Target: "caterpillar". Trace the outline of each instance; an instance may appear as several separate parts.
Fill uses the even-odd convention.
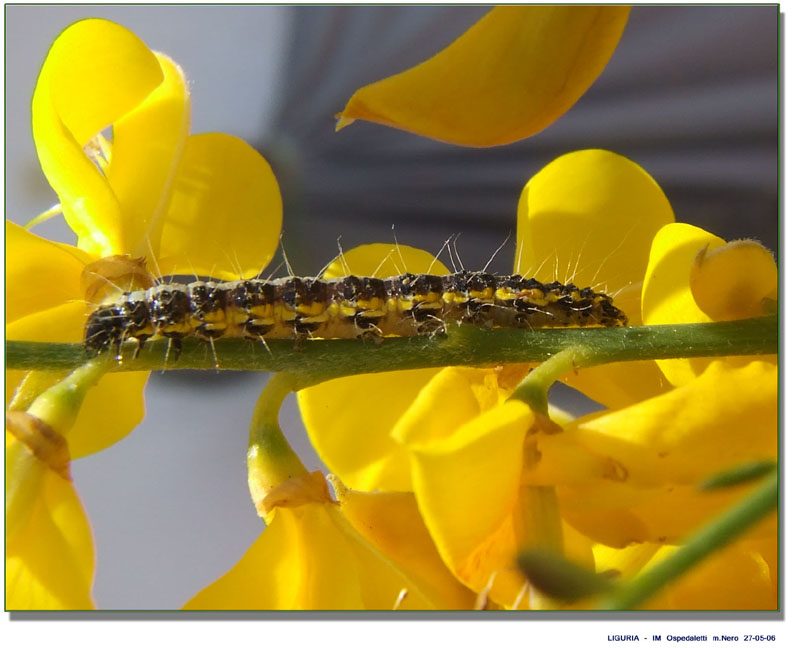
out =
[[[178,356],[183,338],[191,335],[210,341],[224,337],[240,337],[259,340],[319,338],[404,337],[445,333],[449,324],[467,322],[487,327],[606,327],[627,325],[627,316],[612,303],[612,298],[604,293],[559,282],[544,283],[520,276],[463,271],[443,276],[407,273],[383,279],[363,275],[326,279],[294,276],[275,280],[252,279],[226,282],[196,281],[188,284],[166,283],[144,290],[124,293],[113,302],[101,305],[87,319],[84,344],[88,354],[95,355],[114,347],[119,359],[122,342],[136,340],[138,354],[146,340],[155,336],[167,338]]]

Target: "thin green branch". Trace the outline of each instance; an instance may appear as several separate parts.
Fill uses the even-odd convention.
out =
[[[271,377],[257,402],[251,424],[247,456],[248,476],[248,483],[252,499],[261,516],[265,517],[267,512],[263,507],[264,500],[274,487],[291,478],[307,474],[307,470],[286,439],[278,420],[281,404],[287,395],[301,387],[292,375],[287,373],[279,373]]]
[[[123,361],[112,367],[112,371],[203,369],[266,371],[290,371],[300,379],[312,376],[315,381],[349,375],[416,368],[459,365],[484,366],[515,362],[541,362],[569,347],[580,346],[592,349],[592,364],[631,360],[778,353],[777,315],[748,320],[697,324],[613,328],[588,328],[520,330],[516,329],[484,329],[469,325],[454,327],[444,336],[384,339],[378,344],[371,340],[273,340],[266,349],[261,343],[242,339],[222,339],[214,342],[218,368],[208,343],[196,338],[183,339],[183,350],[178,360],[167,356],[167,341],[162,339],[147,343],[138,358],[133,359],[134,343],[123,346]],[[82,345],[8,341],[6,345],[6,369],[73,369],[87,361]]]

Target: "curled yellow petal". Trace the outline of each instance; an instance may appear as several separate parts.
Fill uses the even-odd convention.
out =
[[[162,81],[162,71],[153,53],[130,31],[107,20],[92,19],[79,22],[66,29],[55,41],[43,65],[35,90],[32,105],[33,135],[43,172],[58,195],[66,221],[78,235],[81,248],[99,257],[122,251],[121,214],[120,207],[106,179],[82,149],[91,138],[140,103]]]
[[[772,254],[756,240],[738,240],[710,250],[704,248],[697,254],[691,266],[690,285],[692,295],[698,307],[714,321],[723,321],[756,317],[764,314],[763,299],[777,299],[778,283],[778,269]]]
[[[660,230],[653,240],[650,250],[650,257],[644,281],[642,304],[642,316],[644,324],[663,324],[711,321],[708,315],[702,312],[694,301],[691,292],[690,281],[691,271],[694,260],[701,251],[707,253],[726,244],[724,240],[700,228],[682,223],[673,223]]]
[[[523,440],[535,417],[528,406],[518,401],[509,401],[490,410],[462,425],[449,436],[411,447],[414,490],[422,516],[445,563],[462,581],[477,591],[485,587],[494,572],[512,565],[516,547],[511,516],[518,497],[523,461]]]
[[[438,369],[416,370],[347,377],[326,382],[297,392],[300,411],[311,441],[323,461],[350,488],[362,491],[380,490],[411,491],[408,451],[391,436],[394,425],[414,401],[422,388],[438,373]],[[358,247],[348,251],[329,266],[325,274],[326,278],[355,274],[386,277],[409,271],[447,274],[449,269],[427,252],[403,245],[389,244],[372,244]]]
[[[725,245],[724,240],[700,228],[681,223],[672,223],[661,229],[653,240],[642,292],[642,322],[647,325],[712,322],[710,315],[702,310],[694,298],[692,290],[692,276],[698,254],[706,256]],[[657,360],[657,364],[666,377],[673,385],[685,385],[703,372],[710,362],[707,358],[681,359]],[[720,294],[728,292],[727,280],[716,275],[716,279],[723,283],[715,288],[718,296],[705,298],[712,309]],[[734,277],[743,271],[739,270]]]
[[[630,8],[622,6],[496,7],[446,49],[412,69],[361,88],[351,98],[341,115],[340,127],[357,119],[372,121],[452,143],[471,146],[489,146],[509,143],[532,135],[547,127],[571,107],[601,73],[612,54],[625,26]]]
[[[219,133],[189,136],[173,183],[171,201],[162,223],[158,266],[163,274],[175,273],[209,275],[231,280],[255,276],[268,264],[276,250],[282,222],[282,201],[277,181],[267,161],[255,150],[239,138]]]
[[[620,155],[605,150],[582,150],[561,156],[539,171],[525,186],[519,202],[515,270],[544,282],[556,280],[573,282],[581,286],[597,287],[611,293],[641,281],[645,274],[651,241],[661,227],[674,221],[672,209],[664,193],[651,176],[637,164]]]
[[[123,237],[122,250],[136,257],[147,257],[150,261],[150,270],[154,271],[152,253],[158,253],[160,242],[160,219],[169,204],[169,198],[178,165],[189,133],[190,103],[188,84],[180,67],[166,56],[155,53],[163,75],[163,82],[132,110],[114,122],[112,155],[107,170],[108,181],[120,204],[125,221],[119,225]]]

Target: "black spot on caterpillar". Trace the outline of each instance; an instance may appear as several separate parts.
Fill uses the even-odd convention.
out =
[[[384,279],[356,275],[333,279],[291,277],[275,280],[253,279],[227,282],[199,281],[187,284],[165,283],[146,290],[125,293],[113,302],[100,306],[90,315],[85,330],[85,349],[93,356],[113,347],[118,355],[125,340],[137,340],[139,348],[152,336],[167,337],[178,354],[181,340],[190,335],[211,341],[223,337],[240,337],[259,340],[316,338],[405,337],[445,333],[449,325],[467,322],[486,327],[544,328],[549,327],[606,327],[627,325],[627,318],[605,293],[558,282],[544,283],[519,276],[464,271],[444,276],[408,273]]]

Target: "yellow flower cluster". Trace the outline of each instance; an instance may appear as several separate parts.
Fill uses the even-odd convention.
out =
[[[301,413],[313,445],[333,476],[307,472],[288,446],[256,443],[260,435],[277,433],[277,407],[287,390],[266,391],[256,409],[248,463],[254,503],[268,526],[235,567],[186,603],[186,609],[547,609],[562,605],[530,585],[516,563],[521,550],[538,546],[621,583],[667,558],[692,532],[748,493],[750,484],[708,491],[697,487],[710,477],[754,461],[777,461],[777,360],[775,356],[619,361],[559,377],[608,408],[577,420],[551,406],[548,418],[517,397],[515,389],[533,368],[527,365],[425,369],[329,380],[299,391]],[[221,134],[189,135],[189,96],[181,68],[119,25],[94,19],[75,24],[60,35],[44,63],[33,101],[34,137],[44,172],[58,195],[64,217],[78,236],[78,247],[52,243],[8,222],[8,337],[17,340],[79,342],[88,305],[109,284],[128,289],[164,272],[236,277],[257,275],[275,252],[282,220],[279,188],[267,163],[241,140]],[[655,181],[634,161],[604,150],[583,150],[560,156],[529,180],[519,200],[514,269],[545,282],[566,279],[611,293],[635,326],[736,320],[761,315],[778,296],[777,270],[771,254],[755,241],[727,242],[698,228],[676,222],[670,203]],[[539,7],[496,8],[447,49],[414,69],[358,90],[340,115],[340,126],[364,118],[454,143],[484,147],[533,135],[563,114],[601,73],[623,31],[629,10],[625,7]],[[143,416],[142,392],[147,373],[103,373],[89,364],[69,377],[39,371],[7,374],[7,608],[12,609],[79,609],[92,607],[93,550],[88,521],[68,476],[69,459],[99,451],[125,436]],[[777,602],[777,519],[771,516],[646,602],[651,609],[775,609]],[[450,272],[427,251],[376,243],[349,250],[326,275],[370,274],[394,253],[410,272]],[[112,143],[101,134],[111,125]]]

